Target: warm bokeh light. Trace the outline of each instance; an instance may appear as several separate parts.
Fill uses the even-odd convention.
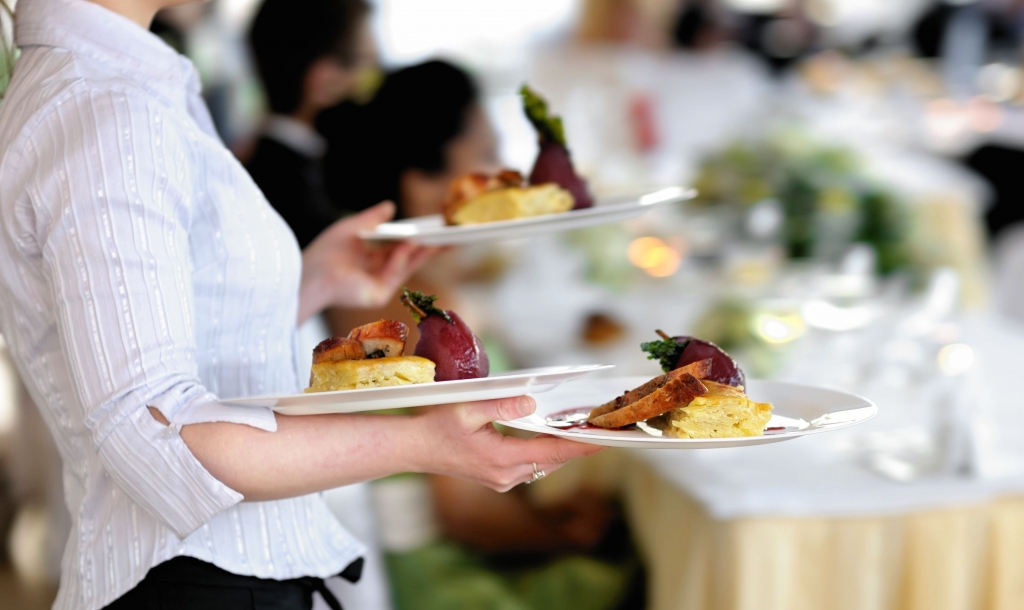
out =
[[[677,271],[681,261],[680,253],[660,239],[655,237],[641,237],[631,241],[627,252],[630,262],[640,268],[653,277],[667,277],[672,275]]]
[[[968,345],[961,343],[945,345],[939,352],[937,357],[938,365],[941,370],[945,375],[954,376],[965,372],[970,369],[974,362],[974,353],[972,348]]]
[[[796,340],[806,332],[806,326],[800,315],[796,313],[762,313],[756,315],[752,320],[754,332],[766,342],[772,344],[783,344]]]

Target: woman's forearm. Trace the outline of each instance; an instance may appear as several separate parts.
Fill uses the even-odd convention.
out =
[[[182,428],[181,435],[193,454],[213,476],[251,501],[268,500],[296,496],[422,468],[420,442],[411,417],[356,414],[343,415],[297,416],[277,415],[278,432],[268,432],[248,426],[228,423],[210,423],[189,425]]]
[[[497,420],[511,420],[531,414],[537,406],[531,397],[521,397],[496,400],[434,406],[415,416],[344,414],[309,416],[277,416],[278,431],[268,432],[238,423],[205,423],[182,426],[180,435],[193,454],[212,475],[250,500],[265,500],[292,497],[403,472],[421,472],[447,475],[481,484],[503,492],[531,478],[535,468],[550,473],[569,460],[598,452],[603,448],[544,435],[528,440],[502,436],[491,423]],[[166,425],[167,421],[157,409],[149,408],[154,417]]]

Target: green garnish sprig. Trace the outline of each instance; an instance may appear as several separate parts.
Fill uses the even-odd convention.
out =
[[[408,308],[415,321],[418,323],[430,315],[437,315],[442,317],[449,323],[455,324],[447,312],[435,306],[434,303],[439,297],[435,295],[426,295],[419,291],[411,291],[407,288],[403,288],[403,293],[399,301]]]
[[[558,143],[563,147],[567,147],[563,123],[560,117],[549,114],[547,102],[525,84],[520,89],[525,114],[542,139]]]
[[[663,370],[667,373],[674,369],[683,351],[690,341],[678,342],[660,330],[657,330],[658,335],[662,337],[662,340],[641,343],[641,349],[648,354],[647,359],[652,360],[658,360]]]

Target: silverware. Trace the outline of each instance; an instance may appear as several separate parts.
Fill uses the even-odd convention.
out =
[[[545,420],[546,425],[556,428],[567,428],[576,426],[583,423],[588,419],[589,411],[584,410],[576,412],[555,415],[546,417]]]

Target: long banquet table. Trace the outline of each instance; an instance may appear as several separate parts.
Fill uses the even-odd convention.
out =
[[[613,449],[561,470],[533,490],[538,501],[552,501],[577,485],[599,486],[620,492],[631,529],[647,567],[650,610],[1014,610],[1024,607],[1024,496],[995,497],[983,502],[949,506],[888,514],[852,516],[783,516],[767,513],[717,519],[708,508],[637,455]]]

